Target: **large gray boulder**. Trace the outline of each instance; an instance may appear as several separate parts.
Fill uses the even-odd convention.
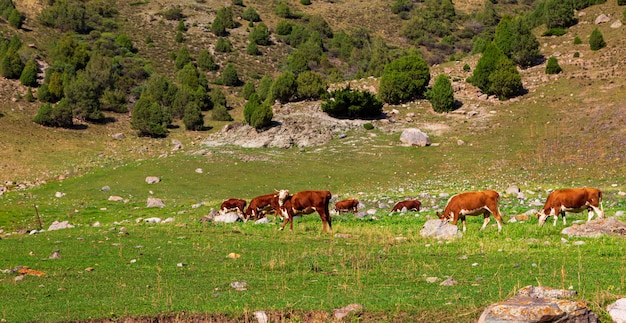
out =
[[[165,205],[163,201],[161,199],[153,197],[148,197],[146,207],[149,208],[157,207],[161,208],[165,207]]]
[[[563,323],[567,322],[576,323],[582,322],[589,323],[594,323],[598,322],[597,316],[588,308],[584,302],[572,300],[562,299],[565,297],[572,297],[577,292],[570,290],[560,290],[547,287],[541,287],[527,286],[518,291],[516,296],[507,300],[493,304],[487,307],[480,317],[477,323],[534,322],[553,322]]]
[[[575,224],[562,230],[561,233],[569,236],[570,237],[589,237],[596,238],[605,235],[622,236],[626,236],[626,223],[620,221],[613,217],[603,218],[594,220],[581,224]]]
[[[425,238],[435,238],[439,240],[452,240],[457,239],[462,237],[462,233],[455,224],[453,225],[444,220],[438,219],[431,219],[426,222],[420,232],[421,236]]]
[[[607,307],[607,311],[614,323],[626,323],[626,298],[621,298]]]
[[[234,223],[240,220],[239,214],[235,212],[229,212],[222,215],[218,215],[213,218],[213,222],[230,223]]]
[[[417,146],[422,147],[431,145],[430,139],[427,134],[423,132],[419,129],[413,128],[408,128],[403,131],[400,137],[400,141],[407,146]]]

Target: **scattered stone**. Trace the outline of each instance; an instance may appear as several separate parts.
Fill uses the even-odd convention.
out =
[[[117,133],[110,135],[113,137],[111,138],[118,139],[124,139],[125,137],[124,133]]]
[[[259,219],[254,222],[255,225],[260,224],[269,224],[270,222],[268,218],[266,217],[262,217],[264,218]]]
[[[337,320],[341,320],[348,316],[348,315],[353,314],[357,315],[363,311],[364,307],[365,306],[358,304],[350,304],[346,306],[338,309],[335,309],[333,313],[333,317]]]
[[[160,223],[171,223],[175,221],[175,218],[171,217],[169,217],[165,219]]]
[[[61,259],[60,252],[60,250],[54,250],[50,256],[49,255],[49,259]]]
[[[420,147],[429,146],[431,143],[430,139],[427,134],[418,129],[414,128],[408,128],[403,131],[400,137],[400,141],[406,146],[418,146]]]
[[[447,279],[438,285],[442,286],[453,286],[458,284],[458,282],[451,277]]]
[[[241,257],[241,255],[236,253],[232,253],[232,252],[228,254],[227,257],[231,259],[237,259]]]
[[[109,196],[108,200],[111,201],[123,201],[124,199],[122,197],[118,196]]]
[[[620,210],[621,211],[616,211],[614,216],[616,217],[620,217],[624,216],[625,212]]]
[[[607,306],[607,311],[614,323],[626,323],[626,298],[622,298],[620,299],[619,299],[615,302]]]
[[[146,176],[145,182],[148,184],[155,184],[160,182],[160,177],[154,176],[148,176],[147,178]]]
[[[152,218],[147,218],[143,220],[146,223],[159,223],[163,220],[161,218],[155,217],[150,217]]]
[[[48,231],[51,231],[63,229],[74,228],[74,226],[68,223],[70,222],[66,221],[58,222],[60,221],[55,221],[49,226]]]
[[[157,207],[161,208],[165,207],[165,205],[163,201],[161,199],[152,197],[148,197],[146,207],[149,208]]]
[[[245,282],[233,282],[229,285],[233,288],[238,291],[243,291],[247,290],[247,283]]]
[[[575,224],[562,230],[561,233],[569,236],[570,237],[587,237],[596,238],[603,235],[622,236],[626,236],[626,223],[620,221],[613,217],[597,219],[579,225]]]
[[[203,169],[201,168],[197,168],[196,167],[195,172],[201,174],[203,173]]]
[[[235,212],[228,212],[228,213],[221,215],[214,216],[212,220],[213,222],[228,223],[234,223],[240,220],[240,219],[239,215]]]
[[[87,267],[85,270],[85,271],[90,272],[96,270],[92,267]]]
[[[457,145],[460,145],[458,146],[463,145],[466,143],[464,141],[459,139],[458,141],[457,139]]]
[[[110,191],[111,188],[107,185],[103,187],[100,189],[103,191]]]
[[[452,240],[457,239],[462,237],[462,233],[460,231],[457,226],[451,224],[444,220],[438,219],[431,219],[426,222],[420,232],[421,236],[425,238],[435,238],[439,240]]]
[[[438,277],[428,277],[424,280],[426,280],[426,282],[430,283],[434,283],[440,280],[439,279]]]
[[[268,323],[269,321],[268,315],[263,311],[255,311],[253,314],[258,323]]]
[[[61,198],[65,196],[67,194],[60,192],[56,192],[55,195],[56,198]]]
[[[175,151],[183,149],[183,143],[176,139],[173,139],[172,142],[173,146],[172,151]]]
[[[613,23],[610,26],[610,28],[616,29],[622,27],[623,24],[621,20],[617,19],[619,20],[617,20]]]
[[[606,23],[610,21],[610,19],[607,15],[603,14],[601,14],[595,19],[594,23],[597,25],[598,24]]]
[[[508,195],[516,195],[521,192],[521,191],[519,187],[515,185],[512,185],[507,188],[505,193]]]
[[[372,215],[376,214],[377,210],[375,209],[369,209],[366,211],[368,215]]]
[[[93,227],[101,227],[101,223],[98,221],[97,221],[93,223],[92,226]]]

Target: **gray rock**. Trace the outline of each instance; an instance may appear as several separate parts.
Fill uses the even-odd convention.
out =
[[[172,151],[175,151],[183,149],[183,144],[179,140],[175,139],[172,140],[172,144],[173,146]]]
[[[621,20],[616,20],[615,22],[610,25],[610,28],[616,29],[622,27],[623,24]]]
[[[111,138],[118,139],[124,139],[125,137],[124,133],[117,133],[110,135],[113,137]]]
[[[63,229],[74,228],[74,226],[68,223],[70,222],[66,221],[58,222],[60,221],[55,221],[49,226],[48,231],[51,231]]]
[[[123,198],[119,196],[109,196],[108,200],[111,201],[123,201]]]
[[[620,217],[624,216],[625,212],[620,210],[621,211],[616,211],[615,213],[615,217]]]
[[[607,311],[614,323],[626,323],[626,298],[622,298],[620,299],[619,299],[615,302],[607,306]]]
[[[562,230],[561,233],[569,236],[570,237],[591,237],[596,238],[603,235],[622,236],[626,236],[626,223],[620,221],[613,217],[603,218],[590,221],[579,225],[575,224]]]
[[[262,217],[264,218],[259,219],[254,222],[255,226],[257,224],[269,224],[270,222],[268,218],[266,217]]]
[[[350,304],[346,306],[338,309],[333,310],[333,317],[337,320],[341,320],[343,319],[352,313],[358,314],[358,313],[362,312],[363,308],[364,308],[363,305],[357,304]]]
[[[607,15],[603,14],[601,14],[595,19],[594,23],[597,24],[599,24],[606,23],[610,21],[610,19]]]
[[[253,314],[258,323],[268,323],[269,321],[268,315],[263,311],[255,311]]]
[[[146,176],[145,182],[148,184],[155,184],[160,182],[160,177],[154,176],[148,176],[147,178]]]
[[[107,185],[103,187],[100,189],[103,191],[110,191],[111,188]]]
[[[368,209],[367,212],[368,215],[372,215],[376,214],[377,210],[375,209]]]
[[[165,219],[160,223],[171,223],[175,221],[175,218],[171,217],[169,217]]]
[[[149,218],[143,219],[144,222],[149,223],[158,223],[162,222],[162,219],[157,217],[153,217]]]
[[[403,131],[400,137],[400,141],[406,146],[418,146],[420,147],[429,146],[431,143],[430,139],[427,134],[418,129],[414,128],[408,128]]]
[[[60,192],[56,192],[55,195],[56,198],[61,198],[65,196],[67,194]]]
[[[451,277],[447,279],[438,285],[442,286],[453,286],[458,284],[458,282]]]
[[[239,291],[243,291],[247,290],[247,283],[242,281],[242,282],[235,281],[237,282],[233,282],[229,285],[233,288]]]
[[[516,185],[512,185],[507,188],[505,193],[508,195],[516,195],[520,193],[522,191]]]
[[[163,201],[161,199],[152,197],[148,197],[146,207],[148,208],[157,207],[161,208],[165,207],[165,205]]]
[[[228,223],[234,223],[240,220],[240,219],[239,215],[235,212],[229,212],[227,213],[222,215],[218,215],[214,217],[213,218],[213,222]]]
[[[431,219],[426,222],[420,232],[421,236],[425,238],[435,238],[439,240],[451,240],[461,238],[462,234],[457,226],[451,224],[444,220],[436,219]]]

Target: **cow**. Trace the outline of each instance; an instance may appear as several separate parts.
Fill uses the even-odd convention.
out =
[[[244,214],[244,210],[247,203],[245,200],[241,199],[234,198],[230,198],[222,202],[219,213],[223,214],[235,210],[237,213],[242,215]]]
[[[586,209],[588,212],[588,218],[587,222],[591,221],[595,212],[599,218],[604,218],[604,212],[602,206],[602,192],[597,188],[568,188],[553,191],[549,194],[542,210],[537,214],[539,227],[544,224],[549,216],[554,216],[554,226],[556,226],[559,214],[561,214],[563,220],[563,224],[566,225],[565,212],[580,213]]]
[[[491,190],[486,190],[484,191],[460,193],[451,197],[448,201],[444,211],[440,214],[438,211],[436,214],[440,219],[449,221],[452,220],[452,224],[455,226],[460,218],[463,225],[463,232],[466,232],[466,215],[478,215],[482,214],[484,217],[484,223],[480,230],[484,230],[490,220],[490,215],[492,213],[498,224],[498,232],[500,232],[502,228],[502,217],[498,207],[500,196],[498,192]]]
[[[413,211],[419,211],[421,206],[421,202],[417,200],[405,200],[399,202],[394,205],[391,211],[392,212],[402,211],[405,207],[407,211],[415,210]]]
[[[291,195],[288,190],[281,190],[279,193],[279,204],[281,213],[284,218],[284,221],[280,230],[283,230],[287,222],[290,222],[290,230],[293,230],[293,216],[301,214],[310,214],[317,211],[323,223],[323,232],[332,232],[332,223],[328,205],[332,196],[330,192],[325,190],[312,190],[302,191]]]
[[[347,199],[345,200],[339,201],[335,203],[335,211],[339,213],[344,212],[349,212],[356,213],[358,210],[359,201],[355,199]]]
[[[251,200],[247,209],[244,215],[244,220],[247,220],[251,217],[256,220],[262,218],[268,211],[273,210],[277,215],[279,208],[278,197],[278,193],[272,193],[255,197]]]

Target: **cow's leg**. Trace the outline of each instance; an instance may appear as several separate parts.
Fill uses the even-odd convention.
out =
[[[486,212],[482,215],[484,216],[484,221],[482,226],[480,230],[484,230],[490,221],[490,213]]]
[[[498,227],[498,232],[501,232],[503,223],[502,218],[502,216],[499,209],[496,204],[496,206],[494,208],[495,212],[492,212],[493,215],[497,223]]]
[[[554,216],[554,221],[553,226],[556,226],[557,225],[558,217],[560,213],[560,211],[557,211],[553,208],[552,207],[550,214],[550,215]]]
[[[460,219],[462,223],[463,231],[464,232],[466,232],[466,216],[461,216]]]
[[[565,211],[561,211],[560,213],[562,217],[564,227],[565,225],[566,227],[566,213]]]
[[[327,203],[322,210],[317,210],[317,211],[322,219],[323,223],[323,231],[326,232],[332,232],[332,221],[329,210],[328,205]]]
[[[594,215],[594,213],[598,215],[598,218],[604,218],[604,215],[601,209],[592,205],[590,205],[588,209],[588,220],[587,222],[591,221]]]

